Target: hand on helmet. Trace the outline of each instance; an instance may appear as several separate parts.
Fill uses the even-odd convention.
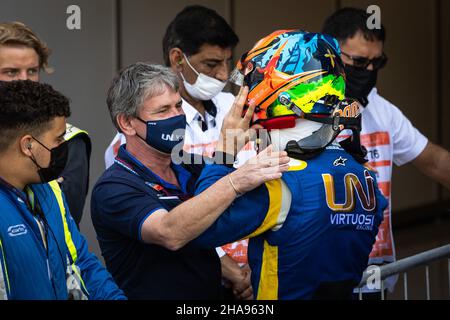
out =
[[[250,121],[253,115],[255,107],[254,105],[250,105],[244,116],[242,116],[248,93],[248,87],[241,87],[241,88],[230,110],[224,119],[217,149],[216,151],[221,151],[229,154],[236,155],[239,150],[250,140],[255,136],[256,131],[249,128]]]

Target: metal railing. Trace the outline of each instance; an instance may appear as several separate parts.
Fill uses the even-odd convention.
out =
[[[448,279],[449,293],[450,295],[450,244],[423,252],[379,267],[380,286],[381,294],[381,299],[384,300],[384,289],[383,282],[387,277],[403,273],[404,300],[408,300],[408,288],[407,271],[420,266],[425,266],[425,272],[426,292],[427,300],[431,300],[430,287],[430,275],[429,264],[434,261],[447,258]],[[368,282],[369,278],[373,277],[373,272],[369,271],[370,266],[364,273],[361,281],[357,288],[359,288],[359,299],[362,300],[362,289]]]

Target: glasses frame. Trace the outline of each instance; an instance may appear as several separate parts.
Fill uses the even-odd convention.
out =
[[[353,61],[353,66],[356,67],[367,69],[368,66],[372,64],[374,70],[378,70],[383,68],[386,64],[388,60],[387,56],[383,51],[382,55],[373,59],[369,59],[364,57],[358,56],[353,56],[341,51],[341,55],[342,54],[348,58]]]

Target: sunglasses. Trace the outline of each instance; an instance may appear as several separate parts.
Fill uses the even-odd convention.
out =
[[[377,70],[383,68],[386,64],[388,60],[388,58],[384,52],[383,52],[381,56],[373,59],[369,59],[364,57],[354,56],[349,55],[344,52],[340,52],[344,55],[353,61],[353,66],[366,69],[368,66],[372,64],[374,70]]]

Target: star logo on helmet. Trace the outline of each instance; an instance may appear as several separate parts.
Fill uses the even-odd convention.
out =
[[[330,58],[331,64],[334,69],[335,66],[334,58],[336,58],[336,57],[328,48],[327,50],[327,54],[323,55],[327,58]]]
[[[341,155],[340,157],[333,162],[333,165],[337,167],[338,166],[343,166],[347,165],[344,163],[348,160],[347,159],[342,157]]]

